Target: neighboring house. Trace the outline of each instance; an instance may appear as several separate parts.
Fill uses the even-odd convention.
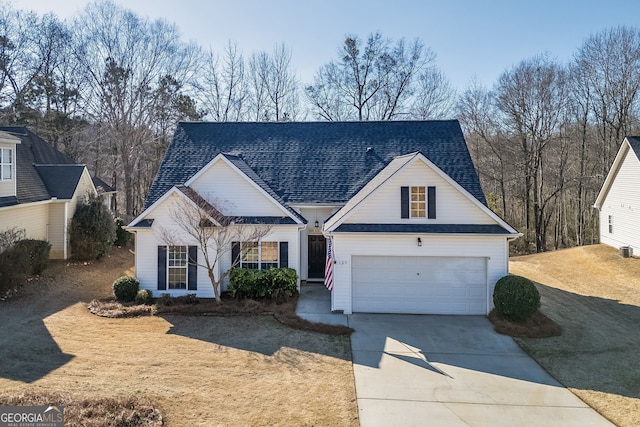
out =
[[[0,232],[15,227],[26,231],[27,238],[50,241],[51,246],[50,257],[54,259],[67,259],[70,255],[68,227],[79,200],[89,194],[97,193],[86,166],[77,164],[36,135],[24,127],[0,127]]]
[[[634,136],[628,136],[623,142],[617,154],[594,205],[599,210],[600,242],[616,248],[625,247],[631,247],[633,253],[640,256],[640,137]]]
[[[114,200],[116,196],[116,189],[105,182],[100,178],[94,175],[92,177],[92,181],[98,195],[102,197],[105,205],[115,217],[116,214],[114,207]]]
[[[332,311],[359,312],[487,314],[492,307],[492,292],[496,281],[508,273],[508,242],[520,235],[488,208],[458,121],[395,121],[383,122],[214,123],[180,123],[147,197],[144,211],[127,228],[136,233],[136,274],[143,289],[174,295],[194,293],[201,297],[213,297],[213,291],[205,270],[183,262],[186,252],[193,257],[203,257],[196,244],[185,236],[181,246],[168,246],[162,235],[163,227],[170,227],[169,206],[176,200],[226,201],[222,214],[244,217],[245,221],[272,223],[272,229],[253,252],[241,256],[240,266],[259,268],[277,265],[295,268],[303,281],[323,280],[329,238],[333,244],[333,286],[331,302]],[[230,252],[217,268],[217,274],[231,267],[232,257]]]

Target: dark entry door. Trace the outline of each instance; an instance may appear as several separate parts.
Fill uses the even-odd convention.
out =
[[[324,274],[326,251],[326,242],[324,236],[320,235],[309,235],[308,244],[308,259],[309,263],[308,272],[308,277],[311,279],[319,279],[324,278]]]

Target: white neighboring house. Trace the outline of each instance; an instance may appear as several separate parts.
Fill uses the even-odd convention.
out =
[[[77,164],[35,134],[24,127],[0,127],[0,232],[12,228],[25,229],[27,238],[50,241],[51,246],[50,259],[66,259],[71,255],[70,250],[68,227],[79,200],[89,194],[96,194],[96,190],[86,166]]]
[[[616,248],[629,247],[636,256],[640,256],[640,137],[634,136],[628,136],[623,142],[616,156],[594,205],[599,210],[600,242]]]
[[[161,234],[169,228],[179,233],[170,214],[172,204],[200,197],[215,205],[215,201],[225,201],[223,214],[243,218],[244,223],[268,223],[272,228],[253,254],[240,256],[242,267],[265,268],[278,265],[294,268],[302,281],[324,281],[328,241],[332,242],[333,287],[331,301],[332,311],[358,312],[448,314],[487,314],[492,308],[493,288],[497,280],[508,273],[508,243],[521,235],[488,208],[458,121],[252,123],[180,123],[151,188],[142,214],[131,222],[127,229],[136,233],[136,275],[142,286],[156,294],[214,296],[206,271],[183,260],[188,256],[201,260],[202,252],[186,235],[180,245],[169,246]],[[231,267],[233,254],[229,253],[218,267],[217,274]]]

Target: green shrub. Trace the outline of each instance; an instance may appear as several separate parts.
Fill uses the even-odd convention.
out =
[[[122,276],[115,280],[112,286],[114,294],[117,300],[123,302],[131,302],[135,300],[139,290],[139,281],[135,278],[128,276]]]
[[[503,276],[496,284],[493,295],[493,300],[497,313],[506,319],[518,322],[523,322],[533,315],[540,307],[540,294],[532,281],[524,277],[513,275]]]
[[[144,289],[138,291],[135,297],[135,302],[136,304],[140,304],[149,305],[152,300],[152,293],[150,290]]]
[[[27,272],[29,274],[40,274],[48,267],[49,261],[49,257],[51,246],[49,242],[41,240],[26,239],[18,241],[14,244],[14,248],[21,250],[25,257],[26,257],[29,268]]]
[[[14,245],[4,250],[0,255],[0,299],[8,292],[22,284],[28,275],[31,267],[29,262],[28,253],[24,247],[18,246]]]
[[[79,260],[93,260],[98,259],[107,254],[111,249],[115,240],[115,223],[111,214],[99,196],[90,195],[88,199],[78,204],[76,211],[71,221],[70,232],[70,241],[73,257]]]
[[[27,276],[35,274],[40,274],[45,270],[48,265],[49,261],[50,244],[46,241],[27,239],[12,242],[7,241],[5,248],[0,254],[0,296],[4,295],[9,291],[16,288],[23,283]]]
[[[230,273],[230,284],[228,288],[228,293],[233,297],[237,297],[253,299],[259,299],[268,298],[274,300],[282,300],[293,296],[297,291],[297,281],[298,277],[296,271],[290,268],[274,268],[266,270],[258,270],[235,268]]]
[[[129,242],[132,236],[133,235],[122,227],[126,225],[122,218],[116,218],[115,223],[116,228],[115,229],[116,237],[114,245],[119,246],[126,246]]]

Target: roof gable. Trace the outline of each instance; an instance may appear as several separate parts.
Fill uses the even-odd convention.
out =
[[[174,185],[186,183],[220,153],[238,156],[285,204],[325,203],[344,204],[355,195],[396,157],[419,151],[482,203],[486,203],[458,121],[443,121],[345,122],[227,123],[180,123],[152,186],[145,206],[150,206]]]
[[[419,222],[434,225],[456,224],[497,225],[503,234],[518,234],[508,224],[420,153],[413,153],[395,159],[343,207],[325,223],[324,231],[345,230],[346,223],[355,223],[348,226],[367,224],[396,224],[404,221],[400,218],[400,186],[433,186],[437,188],[438,212],[436,219],[405,219],[404,222],[411,223]]]
[[[612,165],[606,177],[602,187],[598,195],[594,204],[594,208],[601,209],[621,167],[629,155],[633,156],[636,162],[640,162],[640,137],[636,136],[630,136],[625,138],[620,147]]]
[[[237,210],[233,215],[244,215],[260,216],[265,214],[276,215],[285,215],[290,217],[300,224],[306,222],[300,215],[289,207],[242,159],[237,156],[222,153],[217,156],[190,179],[186,181],[184,185],[191,186],[197,192],[209,199],[219,199],[232,206],[225,206]],[[230,175],[230,171],[236,175],[237,179]],[[224,182],[223,186],[218,184]]]
[[[70,165],[34,165],[44,184],[50,196],[60,199],[71,199],[74,194],[82,175],[86,168],[82,165],[68,164]]]

